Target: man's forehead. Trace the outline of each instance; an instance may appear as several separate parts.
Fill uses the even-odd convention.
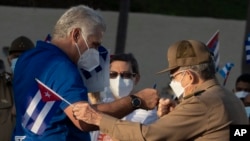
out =
[[[237,83],[236,88],[238,90],[245,90],[250,91],[250,83],[240,81],[240,82]]]

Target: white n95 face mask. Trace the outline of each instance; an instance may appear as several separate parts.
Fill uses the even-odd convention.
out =
[[[180,82],[173,80],[172,80],[170,84],[169,84],[175,94],[175,95],[178,99],[184,92],[184,89],[181,84]]]
[[[121,98],[126,96],[130,94],[130,93],[133,89],[134,85],[134,81],[131,79],[122,79],[119,74],[116,78],[112,79],[110,79],[110,89],[112,93],[113,93],[115,97]]]
[[[90,92],[97,92],[104,91],[105,87],[109,87],[110,80],[110,73],[109,75],[110,69],[110,55],[109,50],[102,46],[101,45],[98,49],[99,55],[100,65],[99,65],[101,69],[100,68],[97,72],[95,69],[87,73],[88,72],[82,69],[79,70],[85,86],[87,87],[89,93]]]
[[[77,47],[80,57],[78,61],[78,64],[77,64],[80,69],[83,69],[90,72],[90,71],[94,70],[98,65],[99,67],[100,62],[99,61],[99,53],[96,49],[92,48],[89,48],[88,44],[85,39],[86,38],[83,38],[85,42],[88,49],[89,50],[87,50],[82,54],[81,54],[78,46],[76,42],[75,45]]]
[[[249,93],[245,91],[244,91],[239,91],[235,93],[236,97],[240,98],[238,99],[245,98]]]

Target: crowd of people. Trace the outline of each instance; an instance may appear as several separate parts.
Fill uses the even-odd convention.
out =
[[[139,91],[134,89],[140,80],[139,65],[133,53],[126,53],[110,55],[109,51],[101,45],[106,30],[106,26],[103,17],[90,7],[83,5],[79,5],[70,8],[63,13],[54,26],[50,41],[38,40],[35,45],[28,37],[20,36],[12,42],[7,58],[11,69],[11,73],[6,72],[4,63],[0,60],[0,85],[1,89],[0,98],[0,139],[4,141],[40,141],[44,140],[49,141],[55,140],[66,141],[102,141],[107,140],[114,141],[118,140],[141,141],[157,141],[166,140],[171,141],[200,140],[210,141],[211,140],[228,141],[230,125],[249,124],[250,110],[250,74],[243,74],[238,78],[232,91],[226,89],[217,81],[213,54],[204,43],[197,40],[181,39],[166,48],[168,66],[164,70],[157,72],[157,75],[170,76],[171,80],[167,88],[175,95],[173,99],[160,97],[158,89],[152,88],[145,88]],[[44,97],[50,98],[55,96],[59,97],[60,101],[44,101]],[[47,88],[42,91],[36,80],[44,84]]]

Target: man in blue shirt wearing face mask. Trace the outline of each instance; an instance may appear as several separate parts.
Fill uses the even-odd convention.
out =
[[[84,70],[90,72],[98,66],[99,66],[99,52],[97,51],[102,41],[103,35],[106,29],[105,23],[102,17],[93,9],[83,5],[79,5],[70,8],[59,18],[54,27],[51,40],[50,42],[41,41],[37,41],[35,48],[20,56],[16,64],[14,80],[14,91],[17,115],[16,126],[13,135],[13,140],[24,141],[28,141],[32,140],[37,141],[81,141],[90,141],[89,131],[98,130],[97,126],[92,125],[77,120],[73,114],[72,109],[76,103],[88,103],[87,89],[84,85],[80,72],[80,70]],[[128,114],[134,110],[131,97],[125,97],[111,103],[92,105],[94,107],[98,110],[117,117],[120,118]],[[68,101],[68,103],[63,101],[52,101],[53,105],[59,103],[58,107],[54,108],[55,112],[47,114],[42,111],[51,112],[45,107],[52,103],[42,101],[38,85],[35,79],[39,80],[63,98]],[[145,109],[153,109],[156,105],[158,101],[158,95],[156,90],[148,88],[140,91],[134,95],[143,102],[137,107]],[[38,118],[46,115],[51,118],[48,123],[46,118],[42,119]]]

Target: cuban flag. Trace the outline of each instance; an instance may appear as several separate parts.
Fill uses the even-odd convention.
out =
[[[224,67],[221,69],[219,71],[220,74],[224,79],[223,85],[225,86],[227,79],[231,70],[234,65],[233,63],[229,62],[227,63],[226,63]]]
[[[247,41],[246,39],[245,44],[246,58],[246,63],[249,64],[250,64],[250,34],[247,35]]]
[[[27,109],[23,117],[22,125],[23,127],[28,129],[32,132],[36,134],[40,135],[44,132],[46,128],[49,124],[51,119],[58,108],[62,100],[62,97],[49,88],[47,86],[37,79],[36,80],[38,83],[38,89],[35,95],[31,98],[30,99]]]
[[[216,70],[217,73],[219,70],[219,66],[220,68],[219,64],[220,60],[219,49],[219,31],[218,29],[215,33],[210,39],[207,43],[206,46],[207,44],[207,46],[213,54],[214,56],[214,58]]]

